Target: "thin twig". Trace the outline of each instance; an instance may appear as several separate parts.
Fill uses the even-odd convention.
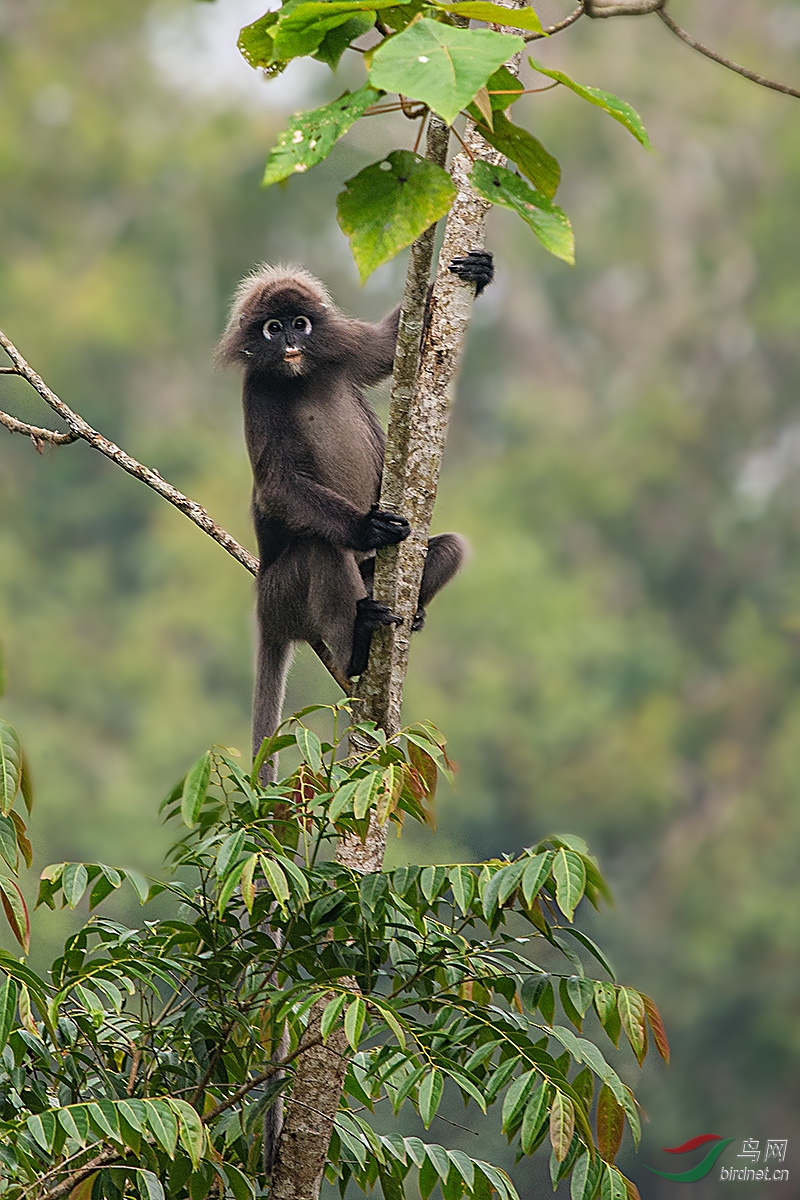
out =
[[[7,413],[0,411],[0,423],[13,433],[19,433],[30,437],[37,449],[41,451],[41,443],[47,443],[53,445],[67,445],[79,440],[80,435],[74,432],[61,432],[31,425],[18,419]],[[3,371],[3,375],[13,373]]]
[[[800,99],[800,89],[788,85],[761,75],[727,58],[700,42],[679,26],[663,8],[658,11],[658,16],[672,33],[689,46],[713,61],[757,84],[764,87]]]
[[[647,15],[662,8],[667,0],[630,0],[626,3],[608,4],[603,3],[596,5],[594,0],[584,0],[586,15],[593,19],[626,16],[638,16]]]
[[[0,345],[14,364],[12,368],[0,367],[0,373],[22,377],[56,414],[67,423],[69,431],[62,433],[30,425],[0,411],[0,423],[11,431],[29,436],[38,450],[43,442],[57,447],[83,440],[128,473],[144,483],[186,516],[255,576],[258,570],[258,560],[212,519],[207,511],[168,482],[156,471],[139,462],[92,427],[53,392],[30,366],[7,336],[0,329]],[[350,685],[336,669],[327,647],[320,644],[311,647],[339,686],[349,693]]]
[[[551,36],[567,28],[576,22],[583,15],[585,11],[583,2],[574,11],[561,21],[545,29],[541,33],[533,32],[526,35],[523,39],[527,42],[538,40]]]
[[[301,1055],[310,1049],[323,1043],[322,1036],[317,1036],[305,1041],[292,1052],[283,1059],[271,1062],[265,1070],[253,1079],[242,1085],[226,1100],[217,1105],[202,1116],[201,1120],[203,1124],[207,1124],[222,1113],[235,1105],[253,1090],[269,1080],[273,1075],[282,1070]]]
[[[58,1200],[62,1197],[67,1196],[78,1184],[96,1171],[112,1162],[119,1157],[119,1152],[112,1148],[107,1148],[83,1166],[72,1172],[53,1188],[42,1193],[37,1200]]]

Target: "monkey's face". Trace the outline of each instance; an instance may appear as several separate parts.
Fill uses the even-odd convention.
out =
[[[273,316],[264,321],[261,332],[268,345],[268,355],[278,373],[290,376],[299,376],[305,374],[306,364],[306,355],[314,326],[311,318],[303,313],[296,313],[289,316]]]
[[[241,350],[251,368],[285,378],[299,378],[312,373],[323,344],[326,319],[325,307],[295,288],[261,297],[251,309],[241,315]]]

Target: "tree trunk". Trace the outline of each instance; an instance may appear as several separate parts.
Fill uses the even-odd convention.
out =
[[[465,135],[466,148],[454,158],[450,170],[459,192],[447,220],[436,278],[428,301],[430,271],[433,259],[435,227],[431,227],[412,247],[404,294],[396,354],[380,507],[406,515],[413,529],[407,540],[377,553],[374,596],[403,618],[403,625],[374,632],[369,664],[355,691],[357,720],[372,720],[390,736],[399,731],[403,685],[408,664],[411,622],[416,609],[455,383],[473,306],[474,284],[463,282],[447,270],[452,258],[483,247],[486,215],[490,205],[471,190],[467,178],[475,156],[496,163],[504,161],[470,125]],[[338,1108],[347,1061],[344,1034],[340,1034],[330,1062],[324,1062],[324,1048],[300,1056],[286,1109],[271,1193],[277,1200],[318,1200],[333,1121]],[[356,837],[341,839],[336,859],[362,874],[382,870],[386,831],[373,817],[365,843]],[[426,153],[430,160],[445,164],[450,129],[431,116]],[[308,1036],[317,1036],[325,998],[311,1011]],[[358,735],[351,735],[351,747],[360,749]],[[334,1031],[327,1041],[332,1050],[336,1036]]]

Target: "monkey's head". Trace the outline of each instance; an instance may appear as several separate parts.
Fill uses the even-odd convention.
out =
[[[335,358],[335,340],[332,327],[338,314],[322,284],[303,268],[262,266],[243,279],[236,293],[227,327],[217,347],[216,360],[221,364],[239,363],[249,371],[286,378],[300,377],[312,374],[316,367]]]

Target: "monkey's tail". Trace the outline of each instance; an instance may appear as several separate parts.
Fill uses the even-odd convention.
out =
[[[266,1174],[271,1176],[276,1162],[278,1145],[283,1125],[284,1115],[284,1100],[281,1092],[276,1097],[273,1105],[267,1109],[264,1115],[263,1134],[263,1168]],[[284,1059],[288,1053],[289,1045],[288,1032],[285,1028],[274,1058]],[[285,1072],[281,1071],[273,1076],[272,1083],[284,1079]]]
[[[294,644],[287,640],[272,640],[265,638],[262,631],[260,638],[257,658],[253,708],[253,756],[257,754],[265,737],[271,737],[280,723],[288,672],[293,656]],[[260,777],[262,783],[274,782],[277,776],[277,755],[273,757],[262,766]]]

